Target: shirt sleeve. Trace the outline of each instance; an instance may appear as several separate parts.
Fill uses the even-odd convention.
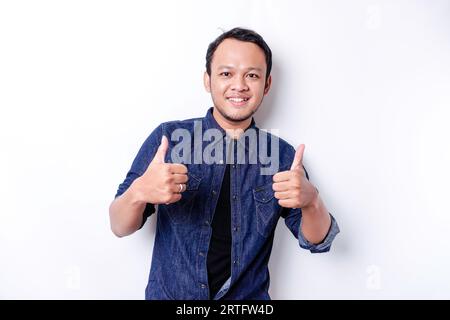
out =
[[[135,179],[139,177],[145,172],[153,158],[160,144],[162,136],[162,124],[153,131],[145,141],[139,150],[124,180],[118,187],[115,197],[116,198],[122,195],[128,189]],[[148,217],[155,212],[155,204],[147,203],[143,213],[143,219],[140,228],[144,225]]]
[[[301,230],[301,224],[302,214],[301,209],[292,209],[284,208],[282,216],[285,218],[285,223],[295,237],[298,239],[299,245],[302,248],[308,250],[312,253],[319,253],[328,252],[335,237],[340,231],[339,227],[334,217],[330,213],[331,221],[331,225],[329,230],[326,236],[322,242],[318,244],[314,244],[308,241],[303,234]]]

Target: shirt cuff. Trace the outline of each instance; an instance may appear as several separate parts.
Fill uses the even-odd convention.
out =
[[[311,253],[319,253],[328,252],[335,237],[340,231],[339,226],[334,218],[330,213],[331,221],[331,225],[329,230],[325,238],[321,243],[317,244],[310,243],[304,236],[302,232],[301,227],[299,227],[299,231],[298,238],[300,247],[304,249],[310,250]]]

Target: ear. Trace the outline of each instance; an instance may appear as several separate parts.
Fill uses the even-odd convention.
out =
[[[205,70],[203,78],[205,90],[210,93],[211,92],[210,83],[210,78],[207,72]]]
[[[271,85],[272,80],[272,76],[270,74],[266,82],[264,91],[264,95],[265,95],[269,92]]]

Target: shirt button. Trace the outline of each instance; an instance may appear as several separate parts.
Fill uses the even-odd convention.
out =
[[[204,289],[206,288],[206,285],[205,284],[201,284],[201,288]]]
[[[225,162],[221,159],[219,162],[219,164],[223,164]]]
[[[237,195],[233,195],[233,200],[236,200],[237,199]]]
[[[236,165],[233,164],[232,167],[234,170],[236,167]]]
[[[235,260],[234,259],[233,264],[237,264],[237,261]]]
[[[205,222],[205,225],[209,225],[209,221],[207,219]]]
[[[235,231],[237,231],[237,227],[233,227],[233,231],[237,232]]]
[[[203,257],[205,255],[203,254],[205,253],[201,252],[198,254]]]
[[[217,193],[214,189],[212,192],[213,195],[216,195]]]

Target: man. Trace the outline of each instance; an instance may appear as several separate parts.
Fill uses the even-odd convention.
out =
[[[139,151],[110,208],[111,229],[119,237],[131,234],[142,227],[148,217],[157,210],[158,216],[152,262],[145,299],[270,299],[268,263],[273,243],[274,231],[278,220],[281,216],[290,230],[299,241],[299,246],[314,252],[327,252],[339,229],[335,220],[328,212],[317,190],[309,180],[302,163],[304,144],[296,150],[285,141],[258,128],[252,118],[271,86],[271,51],[261,36],[251,30],[236,28],[223,34],[210,44],[206,56],[205,88],[211,94],[214,105],[203,118],[167,122],[160,125],[151,133]]]

